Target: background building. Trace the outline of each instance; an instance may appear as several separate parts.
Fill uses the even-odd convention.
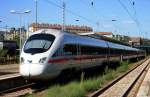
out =
[[[0,41],[5,39],[4,38],[5,31],[0,31]]]
[[[29,32],[33,32],[40,29],[54,29],[61,30],[62,29],[62,25],[58,24],[43,24],[45,23],[40,24],[32,23],[29,27]],[[82,26],[70,25],[66,25],[65,27],[65,31],[73,32],[78,33],[91,32],[94,30],[90,27],[86,26]]]
[[[96,32],[96,34],[108,37],[112,37],[113,33],[111,32]]]

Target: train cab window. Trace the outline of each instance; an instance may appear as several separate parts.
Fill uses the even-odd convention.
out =
[[[55,36],[48,34],[36,34],[34,35],[33,35],[30,37],[29,38],[26,42],[24,47],[24,51],[25,53],[29,53],[33,54],[46,52],[51,46],[55,38]]]
[[[63,49],[64,53],[64,55],[77,55],[77,45],[73,44],[66,44]]]

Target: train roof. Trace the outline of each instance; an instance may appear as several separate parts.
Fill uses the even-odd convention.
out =
[[[59,30],[49,29],[42,29],[35,32],[33,32],[29,35],[40,34],[40,33],[51,34],[55,36],[55,37],[62,36],[64,39],[65,43],[78,43],[82,45],[96,46],[100,46],[105,48],[109,46],[110,48],[128,50],[134,51],[138,51],[140,49],[135,48],[125,45],[119,44],[104,40],[90,37],[86,36],[83,36],[79,35],[69,32]]]
[[[55,36],[55,37],[62,36],[64,37],[64,40],[66,44],[67,42],[70,43],[76,43],[77,42],[83,45],[99,46],[106,47],[107,47],[107,46],[105,41],[92,38],[88,37],[81,36],[73,33],[68,32],[64,31],[66,32],[63,31],[63,33],[61,30],[47,29],[42,29],[35,32],[33,32],[29,35],[31,36],[35,34],[46,33],[47,34],[51,34]]]
[[[86,45],[93,46],[97,46],[106,47],[104,48],[108,47],[106,43],[106,41],[102,40],[100,40],[88,37],[79,36],[73,35],[73,37],[69,35],[70,36],[68,41],[72,40],[73,38],[74,37],[75,37],[75,41],[76,41],[81,45]]]
[[[28,35],[31,36],[35,34],[39,34],[43,33],[47,34],[51,34],[55,36],[58,36],[64,34],[64,32],[63,34],[61,30],[49,29],[42,29],[34,32],[32,32]]]

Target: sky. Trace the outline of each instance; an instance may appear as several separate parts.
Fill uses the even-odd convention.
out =
[[[66,19],[64,20],[66,20],[65,24],[68,25],[81,25],[92,27],[94,31],[107,31],[112,32],[115,34],[119,34],[137,37],[142,37],[150,39],[150,0],[64,0],[65,1],[66,5],[65,15]],[[15,10],[17,12],[23,12],[27,10],[31,10],[31,13],[25,14],[22,15],[22,25],[26,27],[30,24],[34,22],[35,22],[35,0],[0,0],[0,22],[0,29],[4,29],[7,24],[8,28],[13,27],[19,27],[20,23],[20,20],[19,15],[10,13],[11,10]],[[63,15],[62,4],[62,0],[37,0],[38,4],[38,23],[62,24],[63,18],[62,20]]]

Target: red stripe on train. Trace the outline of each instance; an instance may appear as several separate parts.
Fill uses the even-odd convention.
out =
[[[76,60],[74,61],[81,60],[85,60],[89,59],[90,60],[100,58],[106,58],[106,56],[75,56],[77,57],[67,58],[53,59],[49,60],[48,63],[58,63],[65,62],[71,60]],[[110,55],[112,56],[107,56],[110,57],[120,57],[120,55]],[[130,56],[130,54],[125,54],[127,55],[123,55],[126,56]]]
[[[71,58],[67,58],[53,59],[49,60],[48,63],[58,63],[65,62],[71,60],[76,60],[74,61],[81,60],[85,60],[90,59],[88,60],[93,59],[100,58],[104,58],[106,56],[86,56],[82,57],[77,57]]]
[[[51,59],[53,60],[49,60],[48,63],[57,63],[66,62],[68,60],[66,59]]]

